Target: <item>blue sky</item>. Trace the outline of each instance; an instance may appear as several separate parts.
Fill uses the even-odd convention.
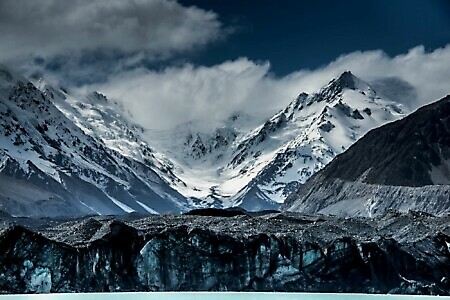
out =
[[[252,116],[255,124],[263,121],[282,108],[301,92],[313,92],[344,71],[349,70],[362,79],[383,89],[386,94],[399,96],[396,100],[413,107],[428,103],[450,93],[450,0],[287,0],[283,1],[255,0],[91,0],[52,1],[2,0],[0,4],[0,61],[34,79],[42,78],[55,85],[62,85],[79,94],[97,90],[124,105],[134,120],[145,127],[153,129],[167,129],[186,122],[203,123],[199,127],[210,129],[223,123],[232,113],[243,112]],[[404,95],[399,95],[396,85],[403,87]]]
[[[262,0],[231,1],[227,0],[180,0],[184,5],[196,5],[202,8],[215,11],[226,26],[237,28],[228,38],[211,46],[190,58],[194,63],[212,65],[229,59],[245,56],[253,60],[267,60],[271,62],[273,72],[279,75],[284,75],[303,68],[315,68],[328,63],[340,55],[358,50],[370,50],[381,49],[390,56],[398,55],[417,45],[424,45],[427,50],[445,46],[450,40],[450,1],[446,0],[348,0],[344,1],[328,0],[284,1]]]

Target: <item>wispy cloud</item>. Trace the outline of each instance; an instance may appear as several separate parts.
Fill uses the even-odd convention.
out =
[[[301,70],[281,78],[274,78],[270,72],[270,64],[266,62],[261,63],[242,58],[210,67],[197,67],[190,65],[174,68],[167,68],[161,71],[152,71],[142,68],[136,69],[111,76],[106,83],[87,86],[83,89],[96,89],[123,103],[132,114],[135,121],[149,128],[165,129],[190,121],[201,121],[201,130],[207,130],[219,125],[233,113],[241,111],[253,115],[256,123],[261,122],[286,105],[301,91],[313,92],[344,71],[349,69],[356,75],[374,85],[382,93],[413,108],[433,101],[442,97],[450,92],[450,45],[427,53],[421,45],[412,49],[405,54],[394,57],[390,57],[381,51],[355,52],[343,55],[327,65],[315,70]]]

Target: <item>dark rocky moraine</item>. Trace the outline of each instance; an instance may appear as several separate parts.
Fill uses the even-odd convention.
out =
[[[144,217],[139,214],[117,217],[92,217],[64,222],[47,223],[42,219],[18,219],[2,215],[0,230],[0,290],[5,293],[155,291],[289,291],[431,294],[450,295],[450,215],[437,217],[422,213],[392,213],[376,219],[356,218],[341,218],[330,216],[311,216],[294,213],[271,212],[254,214],[238,211],[203,210],[189,214]]]

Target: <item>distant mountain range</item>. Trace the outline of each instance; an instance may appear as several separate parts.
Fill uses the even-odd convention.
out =
[[[73,216],[91,214],[117,214],[135,211],[145,213],[180,212],[195,208],[239,206],[248,210],[276,209],[289,197],[284,207],[292,210],[334,213],[348,208],[338,205],[330,206],[327,200],[320,202],[321,194],[310,194],[312,205],[302,196],[305,190],[313,185],[325,189],[320,185],[326,173],[327,185],[332,177],[347,182],[358,181],[362,173],[369,178],[363,184],[382,185],[406,185],[417,186],[450,182],[445,161],[447,156],[436,151],[424,152],[419,148],[412,150],[418,141],[411,139],[406,150],[389,142],[388,138],[379,141],[377,136],[370,132],[370,144],[366,146],[351,146],[372,129],[406,116],[411,111],[408,107],[376,91],[373,87],[348,71],[333,79],[326,86],[311,94],[301,93],[285,108],[255,128],[250,112],[236,112],[220,127],[206,133],[197,131],[194,123],[184,124],[165,132],[150,130],[133,123],[127,115],[126,108],[97,92],[86,95],[79,95],[65,89],[49,85],[43,80],[30,81],[1,65],[0,70],[0,193],[0,209],[12,215],[35,216]],[[387,149],[403,151],[423,161],[421,155],[426,155],[430,163],[413,165],[400,151],[395,165],[408,165],[410,169],[399,169],[394,175],[387,167],[389,156],[380,150]],[[345,150],[347,172],[341,167],[314,175]],[[373,207],[369,212],[357,205],[350,205],[355,214],[370,215],[376,212]],[[438,166],[427,176],[420,173],[431,165]],[[378,157],[368,156],[366,147],[377,150]],[[429,131],[440,139],[443,128]],[[358,156],[354,152],[353,147],[358,147]],[[340,155],[337,164],[344,159]],[[409,133],[404,131],[405,140]]]

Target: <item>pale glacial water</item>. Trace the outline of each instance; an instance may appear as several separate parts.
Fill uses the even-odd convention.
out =
[[[69,294],[47,294],[25,295],[4,295],[0,296],[0,300],[19,300],[23,299],[38,300],[117,300],[121,299],[128,300],[150,300],[154,299],[171,300],[260,300],[326,300],[330,299],[337,300],[407,300],[411,299],[418,300],[442,300],[440,299],[450,300],[450,297],[428,296],[396,295],[379,295],[357,294],[314,293],[256,293],[234,292],[153,292],[149,293],[145,292],[140,292],[136,293],[103,293]]]

